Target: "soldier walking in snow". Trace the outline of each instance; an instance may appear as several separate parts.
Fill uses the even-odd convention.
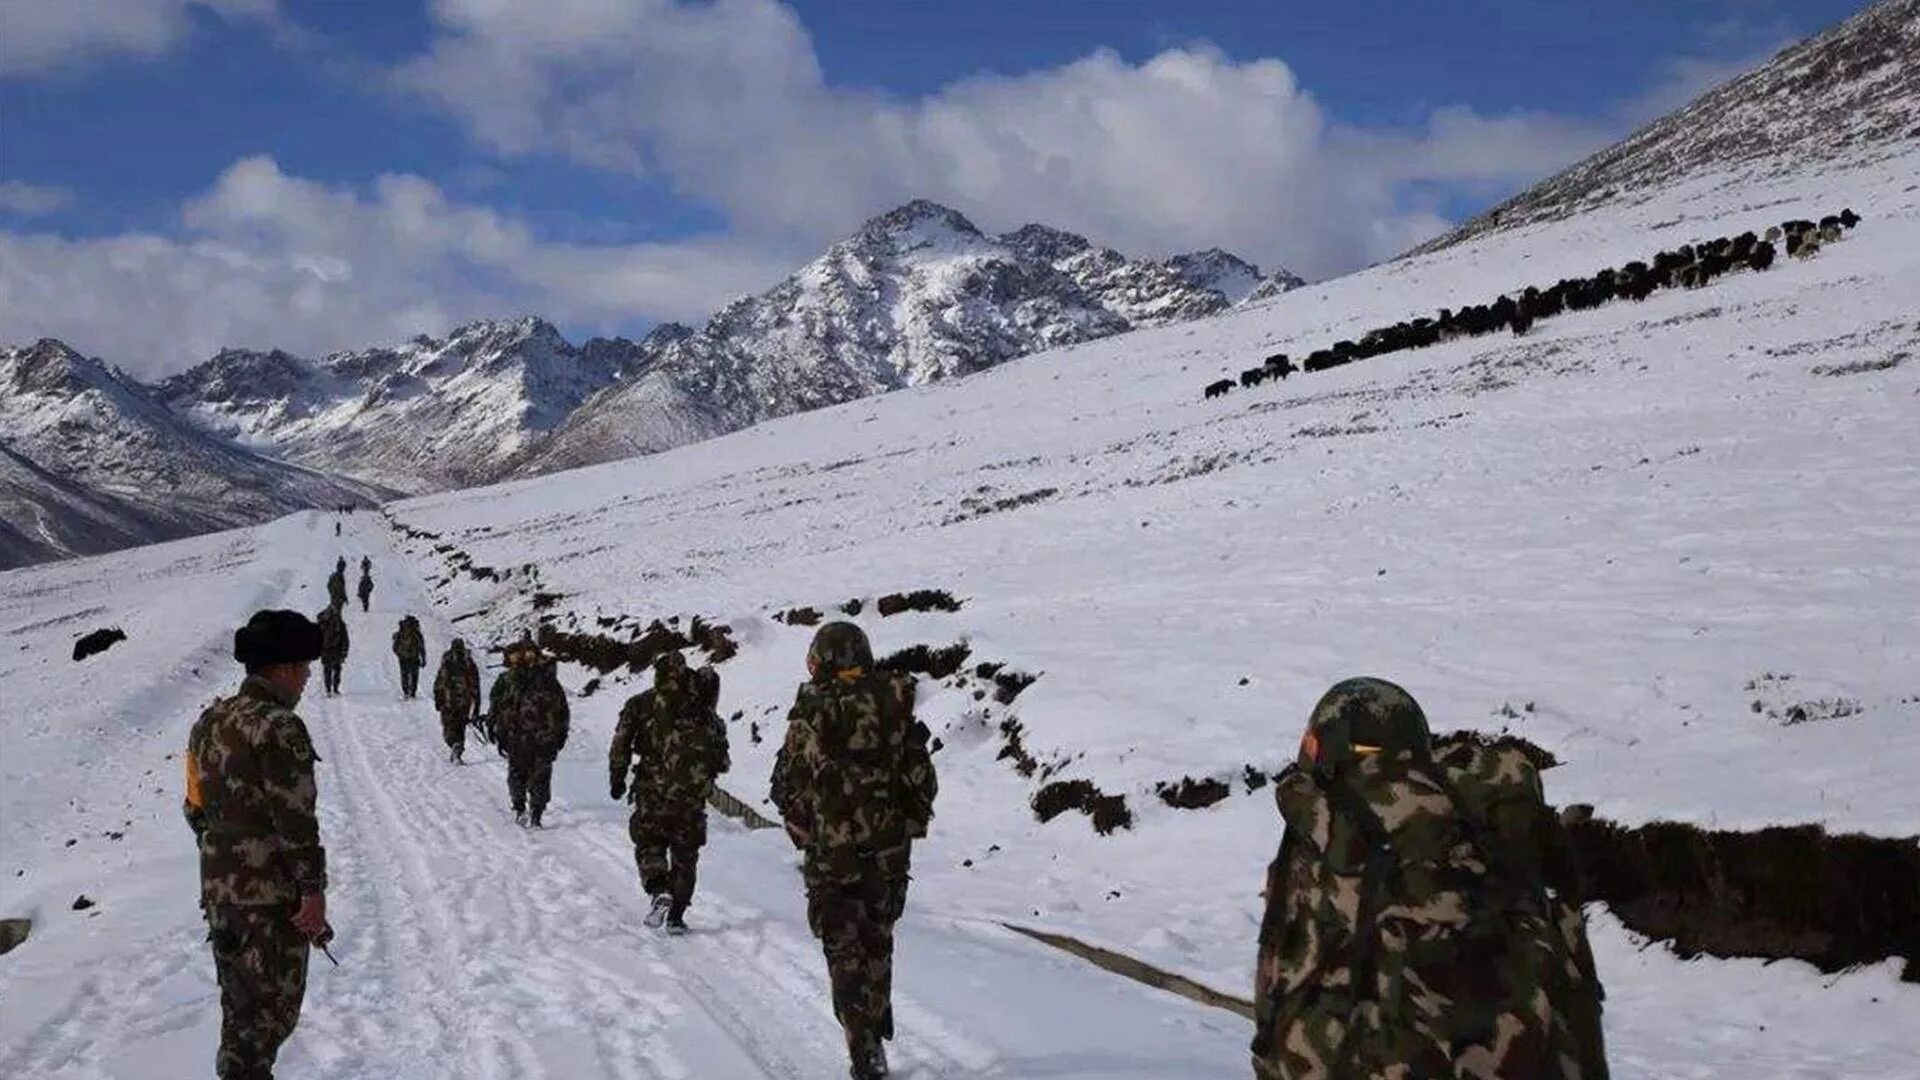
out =
[[[834,622],[818,630],[808,654],[809,682],[799,687],[784,742],[773,768],[772,793],[793,843],[803,852],[809,923],[825,952],[835,1013],[844,1028],[855,1080],[887,1076],[884,1041],[893,1035],[891,993],[894,925],[905,909],[912,840],[926,835],[937,790],[927,728],[914,718],[915,681],[909,676],[876,671],[866,634],[849,622]]]
[[[655,659],[653,688],[629,699],[622,709],[610,750],[610,791],[616,801],[626,796],[631,772],[632,813],[629,828],[643,888],[652,901],[645,923],[649,928],[664,925],[670,933],[685,933],[684,916],[696,886],[698,857],[707,835],[706,806],[717,776],[731,768],[726,732],[717,710],[719,677],[710,667],[691,672],[680,652],[668,652]]]
[[[439,714],[444,739],[449,749],[449,761],[460,763],[464,751],[466,727],[471,723],[477,725],[480,712],[480,685],[478,669],[463,639],[455,638],[449,647],[437,672],[433,690],[436,708]]]
[[[222,1026],[215,1073],[222,1080],[270,1080],[279,1049],[296,1027],[303,1003],[310,948],[332,939],[325,910],[326,864],[316,813],[315,754],[307,728],[295,711],[322,647],[319,627],[297,612],[261,610],[235,635],[234,657],[247,671],[238,693],[209,705],[191,730],[185,759],[186,787],[184,812],[199,844],[202,901],[221,994]]]
[[[1276,798],[1287,829],[1269,873],[1257,964],[1253,1072],[1257,1080],[1396,1075],[1512,1080],[1606,1080],[1600,1022],[1600,993],[1578,901],[1578,876],[1525,748],[1509,743],[1451,739],[1436,747],[1421,709],[1403,689],[1379,679],[1352,679],[1334,686],[1315,707],[1297,759],[1276,784]]]
[[[426,661],[426,647],[421,627],[416,616],[409,614],[402,618],[392,638],[392,650],[399,662],[403,697],[410,699],[416,699],[420,672]]]
[[[490,692],[490,723],[498,750],[508,761],[509,798],[519,824],[541,827],[543,811],[549,800],[552,765],[568,739],[571,714],[564,689],[559,683],[554,664],[531,639],[523,639],[507,647],[504,658],[508,669],[497,678]]]
[[[340,693],[341,673],[350,645],[349,633],[342,611],[343,600],[331,606],[320,613],[316,620],[321,636],[322,643],[320,656],[323,668],[323,689],[328,696],[336,696]]]
[[[335,608],[344,609],[348,596],[346,576],[346,564],[343,557],[338,559],[335,567],[327,582],[330,605]]]
[[[371,577],[369,560],[363,557],[361,575],[357,589],[358,596],[363,606],[363,613],[370,611],[370,597],[374,589],[374,585]]]

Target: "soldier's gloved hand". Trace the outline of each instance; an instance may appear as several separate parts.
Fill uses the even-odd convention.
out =
[[[615,779],[610,782],[610,796],[615,801],[620,801],[624,799],[626,792],[626,786],[622,780]]]

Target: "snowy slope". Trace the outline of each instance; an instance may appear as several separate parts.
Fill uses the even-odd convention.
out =
[[[631,342],[595,338],[577,349],[542,319],[526,318],[509,322],[484,321],[459,328],[442,340],[424,336],[392,347],[343,352],[310,362],[279,351],[228,350],[159,386],[159,395],[172,409],[210,431],[277,457],[412,492],[443,490],[497,477],[502,464],[552,431],[590,395],[614,383],[638,358]]]
[[[218,1035],[218,997],[206,951],[190,835],[178,815],[178,751],[201,704],[232,686],[231,626],[256,606],[319,607],[332,558],[371,555],[379,583],[371,615],[348,612],[355,643],[342,698],[303,704],[320,759],[321,824],[329,858],[337,969],[316,956],[301,1026],[280,1061],[285,1075],[328,1080],[566,1080],[700,1077],[781,1080],[844,1074],[844,1049],[827,1000],[821,959],[807,929],[794,856],[781,837],[714,824],[689,937],[665,940],[638,927],[643,908],[621,806],[605,798],[607,716],[576,716],[574,738],[557,767],[548,830],[528,835],[512,825],[504,804],[504,765],[477,746],[467,767],[448,766],[428,704],[399,701],[397,671],[379,646],[402,612],[420,612],[436,654],[453,632],[390,547],[378,515],[356,514],[336,542],[330,516],[312,512],[254,529],[0,576],[0,685],[8,695],[1,760],[0,913],[35,920],[31,939],[0,962],[0,1075],[38,1080],[171,1080],[207,1074]],[[929,902],[901,925],[895,1060],[902,1077],[1012,1076],[1091,1080],[1225,1074],[1236,1068],[1244,1039],[1239,1020],[1117,980],[1025,941],[963,909]],[[110,619],[128,632],[128,642],[78,668],[64,655],[72,636]],[[1021,987],[1033,1002],[1074,1002],[1073,1010],[1009,1009],[1000,987]],[[70,910],[81,893],[98,906]]]
[[[1212,320],[1056,351],[966,379],[812,413],[649,459],[405,504],[394,512],[493,565],[540,564],[542,586],[578,615],[699,613],[734,624],[748,647],[729,669],[729,705],[776,733],[808,633],[770,621],[770,612],[925,585],[969,598],[960,614],[864,618],[885,649],[968,640],[975,657],[1043,674],[1012,708],[987,713],[968,688],[930,688],[923,706],[943,738],[947,800],[920,886],[972,909],[1082,934],[1231,989],[1247,985],[1261,872],[1279,829],[1265,792],[1191,812],[1159,805],[1156,783],[1280,765],[1316,695],[1341,676],[1372,672],[1404,682],[1446,727],[1514,728],[1560,755],[1551,793],[1628,823],[1667,818],[1736,829],[1787,821],[1907,837],[1920,819],[1920,650],[1911,629],[1920,583],[1919,467],[1920,207],[1913,158],[1754,186],[1726,204],[1717,177],[1701,177],[1644,203],[1473,241]],[[1891,1075],[1920,1045],[1893,1017],[1920,1004],[1889,968],[1827,980],[1794,963],[1674,962],[1602,920],[1615,1042],[1626,1076]],[[1645,255],[1655,248],[1819,213],[1845,202],[1870,220],[1815,259],[1547,322],[1528,336],[1462,340],[1207,403],[1197,387],[1274,350],[1300,353],[1369,326]],[[1040,826],[1026,809],[1035,788],[1001,761],[997,721],[1017,713],[1029,753],[1131,801],[1134,829],[1099,839],[1076,814]],[[448,610],[508,612],[468,624],[505,636],[533,614],[507,587],[451,585]],[[1857,713],[1793,726],[1751,706],[1846,699]],[[737,755],[750,798],[760,798],[772,740]]]
[[[1851,19],[1783,51],[1770,62],[1707,93],[1690,104],[1420,247],[1416,252],[1433,251],[1491,231],[1560,219],[1621,201],[1640,201],[1657,195],[1666,185],[1699,173],[1718,179],[1718,198],[1738,199],[1742,187],[1753,181],[1846,167],[1910,155],[1920,130],[1920,0],[1879,0]]]
[[[1191,1080],[1244,1074],[1245,1022],[1137,987],[994,929],[999,921],[1076,934],[1243,995],[1250,983],[1263,871],[1281,832],[1268,790],[1248,793],[1238,778],[1289,759],[1310,705],[1332,681],[1363,672],[1401,681],[1442,728],[1512,729],[1558,754],[1548,794],[1628,824],[1663,818],[1733,829],[1787,822],[1911,838],[1920,819],[1920,304],[1920,148],[1907,139],[1789,170],[1695,167],[1632,198],[1497,231],[1215,317],[1052,350],[985,371],[795,415],[654,456],[400,503],[393,516],[441,538],[400,542],[363,514],[338,544],[320,516],[0,577],[0,916],[33,915],[35,937],[0,963],[0,1075],[138,1080],[199,1072],[212,1045],[213,989],[192,906],[192,857],[176,812],[175,754],[198,705],[228,681],[223,635],[253,605],[316,606],[333,555],[371,552],[382,581],[341,701],[311,705],[322,753],[323,826],[336,852],[343,968],[322,967],[288,1066],[316,1077],[822,1076],[837,1069],[822,972],[799,916],[799,885],[780,839],[715,825],[693,937],[670,945],[631,933],[640,908],[616,807],[604,798],[604,743],[634,679],[568,668],[577,735],[562,762],[552,831],[526,838],[505,826],[498,764],[444,768],[427,710],[397,705],[378,643],[403,608],[425,612],[435,651],[452,631],[497,642],[544,616],[587,630],[614,616],[704,616],[730,624],[742,652],[721,666],[736,765],[727,787],[757,805],[810,634],[772,613],[856,599],[880,650],[951,643],[1039,678],[1007,706],[977,680],[923,683],[919,711],[941,737],[939,816],[921,849],[899,958],[906,1076]],[[1594,912],[1614,1071],[1620,1078],[1895,1077],[1920,1060],[1920,990],[1891,963],[1831,976],[1794,961],[1680,960]],[[1299,355],[1377,325],[1847,204],[1866,221],[1813,258],[1542,322],[1528,336],[1461,339],[1204,401],[1199,386],[1278,350]],[[1028,807],[1038,785],[1004,761],[1000,723],[1016,718],[1033,759],[1128,799],[1134,825],[1104,838],[1073,812],[1041,825]],[[1234,794],[1204,811],[1163,806],[1154,787],[1184,777],[1229,779]],[[878,594],[944,587],[966,601],[959,612],[877,616]],[[64,657],[74,636],[113,623],[131,639],[83,669]],[[439,543],[508,572],[503,581],[449,573]],[[67,910],[81,891],[101,901],[96,914]]]
[[[262,521],[304,507],[375,503],[388,492],[376,487],[340,480],[260,456],[195,430],[156,401],[146,387],[55,341],[45,340],[29,347],[0,349],[0,568],[110,550]]]
[[[57,1077],[175,1077],[205,1061],[215,1016],[172,770],[194,708],[228,680],[223,634],[252,605],[316,606],[333,553],[372,552],[382,584],[340,703],[316,703],[326,831],[336,850],[343,967],[317,969],[311,1016],[289,1053],[301,1076],[832,1076],[834,1039],[789,860],[778,838],[716,827],[695,938],[667,945],[631,933],[639,912],[617,809],[603,798],[603,743],[632,680],[615,675],[576,708],[552,831],[524,838],[506,826],[497,764],[444,768],[426,709],[397,706],[378,642],[401,609],[426,610],[436,651],[452,630],[492,642],[528,625],[534,580],[560,620],[701,614],[730,623],[743,651],[722,666],[739,796],[757,803],[810,632],[771,620],[772,611],[924,586],[949,588],[967,602],[956,614],[861,615],[882,650],[966,640],[974,655],[1039,677],[1010,707],[929,681],[920,711],[942,737],[939,818],[921,850],[901,954],[903,1058],[912,1077],[1211,1077],[1244,1075],[1245,1022],[1130,984],[992,928],[999,920],[1077,934],[1236,992],[1249,985],[1262,870],[1280,834],[1268,791],[1181,811],[1153,799],[1156,782],[1273,767],[1289,757],[1310,704],[1335,679],[1366,671],[1407,684],[1442,727],[1512,728],[1560,755],[1548,791],[1628,823],[1661,817],[1738,829],[1778,821],[1910,836],[1920,815],[1920,647],[1911,630],[1920,592],[1920,313],[1920,198],[1907,160],[1765,184],[1730,206],[1683,184],[1659,200],[1485,238],[1192,324],[1051,352],[974,376],[808,413],[653,457],[398,504],[395,517],[443,536],[399,546],[366,514],[337,546],[320,517],[0,576],[0,741],[0,915],[32,914],[35,937],[0,963],[0,1074]],[[1919,991],[1892,965],[1825,977],[1796,962],[1678,960],[1596,913],[1616,1076],[1901,1076],[1920,1052]],[[1529,337],[1466,339],[1204,402],[1198,383],[1275,349],[1297,352],[1368,325],[1838,202],[1861,209],[1868,221],[1813,259],[1542,323]],[[1033,757],[1130,800],[1134,827],[1100,838],[1077,813],[1038,824],[995,728],[1013,714]],[[79,670],[63,654],[79,632],[112,623],[131,640]],[[1846,698],[1851,715],[1795,725],[1751,707]],[[445,576],[438,543],[514,572],[501,582]],[[81,891],[102,902],[97,915],[66,910]]]

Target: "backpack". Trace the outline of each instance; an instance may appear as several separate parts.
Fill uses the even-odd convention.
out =
[[[1562,901],[1553,894],[1528,843],[1545,841],[1539,822],[1556,821],[1541,796],[1537,770],[1516,748],[1446,743],[1436,757],[1421,749],[1361,750],[1331,768],[1301,762],[1282,774],[1276,795],[1288,828],[1270,876],[1269,907],[1261,931],[1261,994],[1254,1051],[1264,1076],[1371,1076],[1401,1070],[1413,1076],[1590,1080],[1607,1075],[1598,1042],[1597,983],[1571,954]],[[1581,1029],[1592,1018],[1591,1054]],[[1594,1002],[1590,1011],[1577,1005],[1583,993]]]
[[[654,802],[704,806],[719,776],[732,768],[724,728],[700,692],[696,689],[656,687],[651,693],[651,707],[642,710],[635,748],[638,754],[632,785],[636,801]]]
[[[911,683],[904,688],[889,676],[862,675],[856,679],[815,687],[813,697],[817,726],[819,774],[816,780],[815,841],[837,870],[877,853],[894,849],[923,834],[932,815],[931,765],[927,757],[928,730],[913,717]]]

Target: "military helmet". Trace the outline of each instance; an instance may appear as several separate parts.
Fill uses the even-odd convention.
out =
[[[525,636],[509,644],[502,649],[504,662],[510,667],[520,667],[533,666],[543,659],[541,649],[531,637]]]
[[[656,656],[652,665],[656,682],[664,680],[677,680],[683,677],[689,668],[684,657],[678,650],[668,650]]]
[[[1302,767],[1337,768],[1366,755],[1408,753],[1421,760],[1430,756],[1431,731],[1420,705],[1402,688],[1380,678],[1362,677],[1342,681],[1328,690],[1313,709],[1299,752]]]
[[[818,676],[823,677],[857,669],[871,669],[873,662],[871,646],[865,633],[855,624],[843,621],[835,621],[822,626],[814,637],[808,653],[808,662]]]

